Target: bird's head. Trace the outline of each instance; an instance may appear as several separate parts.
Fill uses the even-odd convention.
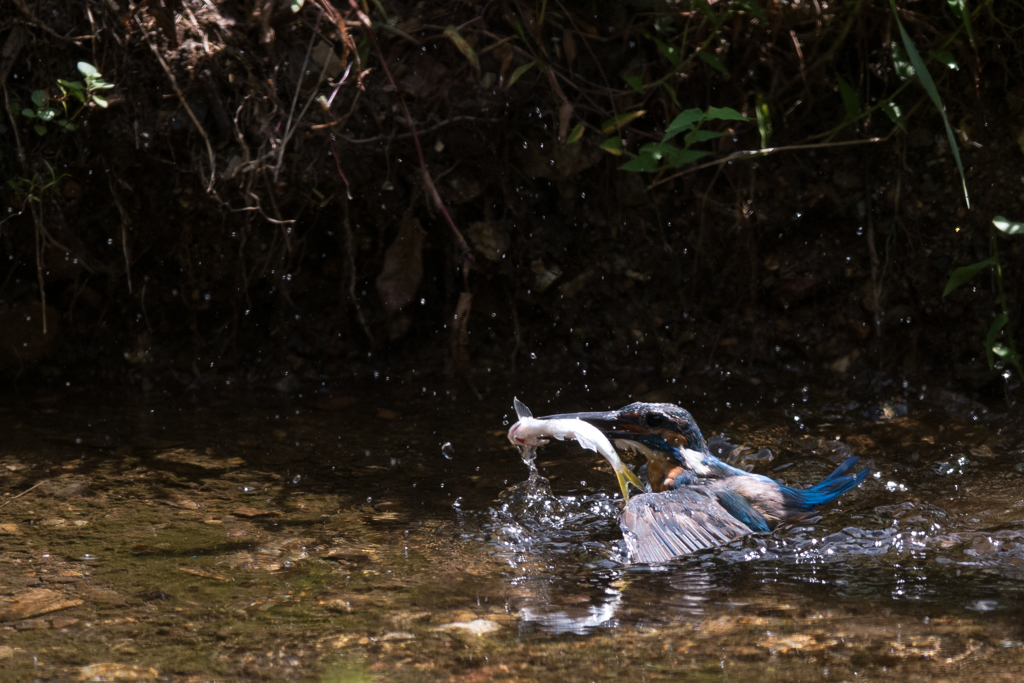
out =
[[[642,453],[647,459],[650,470],[659,469],[658,479],[664,469],[664,476],[680,476],[675,472],[678,468],[697,476],[705,476],[710,470],[706,460],[712,458],[705,441],[694,419],[688,411],[674,404],[637,402],[616,410],[555,415],[544,418],[579,419],[588,422],[599,429],[620,448]],[[652,487],[657,491],[660,487],[656,482],[656,477],[651,476]]]

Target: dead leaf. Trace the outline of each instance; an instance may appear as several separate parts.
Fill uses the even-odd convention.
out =
[[[284,513],[280,510],[263,510],[250,507],[241,507],[232,511],[232,514],[236,516],[249,518],[265,516],[278,516]]]
[[[417,218],[408,215],[403,219],[399,232],[394,241],[387,249],[382,270],[376,281],[376,289],[389,316],[394,315],[412,300],[422,278],[423,271],[422,258],[422,249],[426,234],[422,229]]]
[[[469,370],[469,361],[467,349],[468,343],[468,322],[472,304],[472,294],[468,292],[461,292],[453,319],[452,354],[456,367],[462,370]]]
[[[159,677],[159,672],[154,668],[113,662],[103,662],[82,667],[79,673],[79,680],[130,681],[153,680]]]
[[[475,249],[486,259],[497,262],[501,260],[509,246],[509,240],[506,233],[499,224],[483,221],[477,221],[468,226],[468,234],[470,241]]]
[[[0,621],[17,621],[47,613],[81,605],[83,601],[79,599],[73,599],[55,591],[39,588],[35,588],[22,591],[11,597],[0,600]]]
[[[562,43],[566,58],[567,64],[571,67],[572,63],[576,60],[577,53],[572,31],[567,29],[563,32]]]
[[[567,137],[572,117],[574,110],[572,105],[566,98],[561,106],[559,112],[559,141],[565,141]]]

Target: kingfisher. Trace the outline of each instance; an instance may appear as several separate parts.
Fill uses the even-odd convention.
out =
[[[552,415],[539,419],[579,419],[597,427],[620,449],[640,453],[646,458],[650,492],[629,499],[620,519],[628,551],[634,561],[651,563],[664,562],[678,556],[718,546],[751,533],[768,533],[779,525],[807,519],[816,515],[818,507],[828,504],[861,483],[869,473],[869,469],[850,473],[860,458],[850,457],[818,484],[806,489],[798,489],[783,485],[768,477],[736,468],[713,456],[692,415],[676,404],[636,402],[613,411]]]

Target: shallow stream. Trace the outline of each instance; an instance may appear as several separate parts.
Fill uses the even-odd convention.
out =
[[[819,522],[757,536],[662,567],[624,564],[617,519],[621,501],[614,476],[599,455],[562,442],[542,447],[536,462],[551,491],[525,485],[528,469],[507,441],[513,387],[482,400],[379,379],[338,388],[255,395],[228,388],[192,396],[123,396],[80,390],[10,394],[0,404],[0,661],[4,680],[56,680],[589,681],[602,680],[795,681],[1022,680],[1024,668],[1024,440],[1006,411],[942,389],[891,385],[866,397],[851,390],[773,387],[724,377],[707,381],[713,388],[619,384],[598,389],[570,385],[514,387],[535,413],[606,409],[640,399],[677,401],[691,410],[706,435],[724,434],[742,449],[733,460],[792,485],[815,484],[852,452],[874,471],[864,484],[824,511]]]

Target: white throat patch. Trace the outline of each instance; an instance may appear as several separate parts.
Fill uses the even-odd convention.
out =
[[[685,465],[687,468],[702,476],[710,473],[712,469],[703,463],[703,454],[690,449],[683,448],[679,449],[683,456]],[[655,457],[654,452],[648,447],[636,441],[621,439],[616,439],[614,442],[615,446],[625,451],[642,454],[650,460]]]

